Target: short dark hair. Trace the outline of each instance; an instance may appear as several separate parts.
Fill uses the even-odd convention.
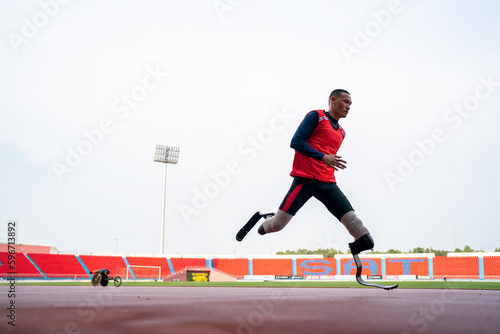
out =
[[[350,95],[350,94],[347,90],[341,89],[336,89],[331,92],[331,93],[328,100],[328,103],[330,103],[332,95],[333,96],[336,98],[338,98],[340,97],[342,93],[346,93]]]

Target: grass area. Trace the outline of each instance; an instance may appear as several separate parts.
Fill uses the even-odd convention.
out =
[[[161,281],[155,282],[147,281],[129,282],[123,281],[122,286],[155,286],[178,287],[189,287],[193,286],[200,287],[267,287],[294,288],[371,288],[362,286],[353,281],[280,281],[258,282],[244,282],[240,281],[234,282],[165,282]],[[500,282],[496,281],[403,281],[399,282],[391,281],[382,281],[374,280],[373,282],[386,285],[399,284],[399,288],[416,289],[467,289],[472,290],[476,289],[483,290],[500,290]],[[38,282],[27,282],[17,281],[15,285],[44,286],[89,286],[91,282],[42,281]],[[108,285],[113,288],[112,281]],[[0,285],[7,285],[7,283],[0,283]]]

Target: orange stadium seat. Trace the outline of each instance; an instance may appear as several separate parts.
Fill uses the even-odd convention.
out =
[[[293,275],[293,268],[292,259],[253,259],[253,275],[284,275],[289,276]]]
[[[246,258],[234,258],[226,259],[222,258],[213,259],[213,264],[214,268],[230,275],[234,276],[239,279],[243,279],[244,275],[249,275],[249,260]]]
[[[34,253],[29,255],[30,257],[37,265],[47,276],[49,278],[89,278],[89,275],[87,274],[75,255],[55,254],[42,254]]]
[[[455,279],[479,279],[479,262],[477,256],[457,257],[452,257],[438,256],[434,258],[433,265],[433,278],[441,279],[445,277]]]
[[[15,276],[19,278],[42,278],[44,277],[38,270],[26,257],[23,253],[15,253]],[[9,267],[8,262],[9,252],[0,252],[0,277],[6,278],[12,275],[8,273],[12,271]]]
[[[386,271],[386,275],[418,275],[425,276],[429,275],[429,262],[428,258],[415,258],[385,258]],[[408,265],[408,271],[403,270],[405,265]],[[403,262],[406,261],[406,263]]]
[[[325,275],[336,275],[336,258],[320,258],[316,259],[296,259],[297,269],[297,275],[301,276],[318,275],[322,276]]]
[[[360,259],[363,270],[362,271],[362,275],[381,275],[382,273],[381,258],[366,258],[364,257]],[[356,266],[353,259],[341,259],[341,275],[356,275]],[[387,258],[386,260],[386,266],[387,264]]]
[[[487,279],[500,279],[500,255],[498,256],[487,256],[483,258],[484,264],[484,278]]]

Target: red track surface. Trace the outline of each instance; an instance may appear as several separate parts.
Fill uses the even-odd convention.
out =
[[[15,299],[16,309],[16,320],[15,333],[51,334],[70,333],[173,333],[201,334],[308,333],[400,333],[500,333],[500,291],[470,290],[425,290],[399,289],[391,291],[367,288],[274,288],[202,287],[93,287],[89,285],[76,287],[30,286],[17,286]],[[0,286],[2,316],[0,326],[0,333],[10,332],[13,328],[7,324],[8,286]]]

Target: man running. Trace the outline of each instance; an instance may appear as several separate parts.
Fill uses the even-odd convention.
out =
[[[292,171],[290,175],[294,178],[291,187],[274,216],[267,215],[263,224],[259,226],[258,232],[262,235],[282,230],[305,203],[313,196],[323,203],[330,212],[344,225],[355,241],[349,244],[352,254],[355,255],[374,247],[374,242],[368,230],[357,216],[349,201],[336,184],[335,171],[346,168],[346,163],[337,153],[345,136],[345,132],[338,122],[341,118],[345,118],[349,112],[352,101],[348,91],[341,89],[336,89],[329,95],[329,111],[321,110],[313,110],[307,114],[294,135],[291,142],[291,146],[295,151]]]

